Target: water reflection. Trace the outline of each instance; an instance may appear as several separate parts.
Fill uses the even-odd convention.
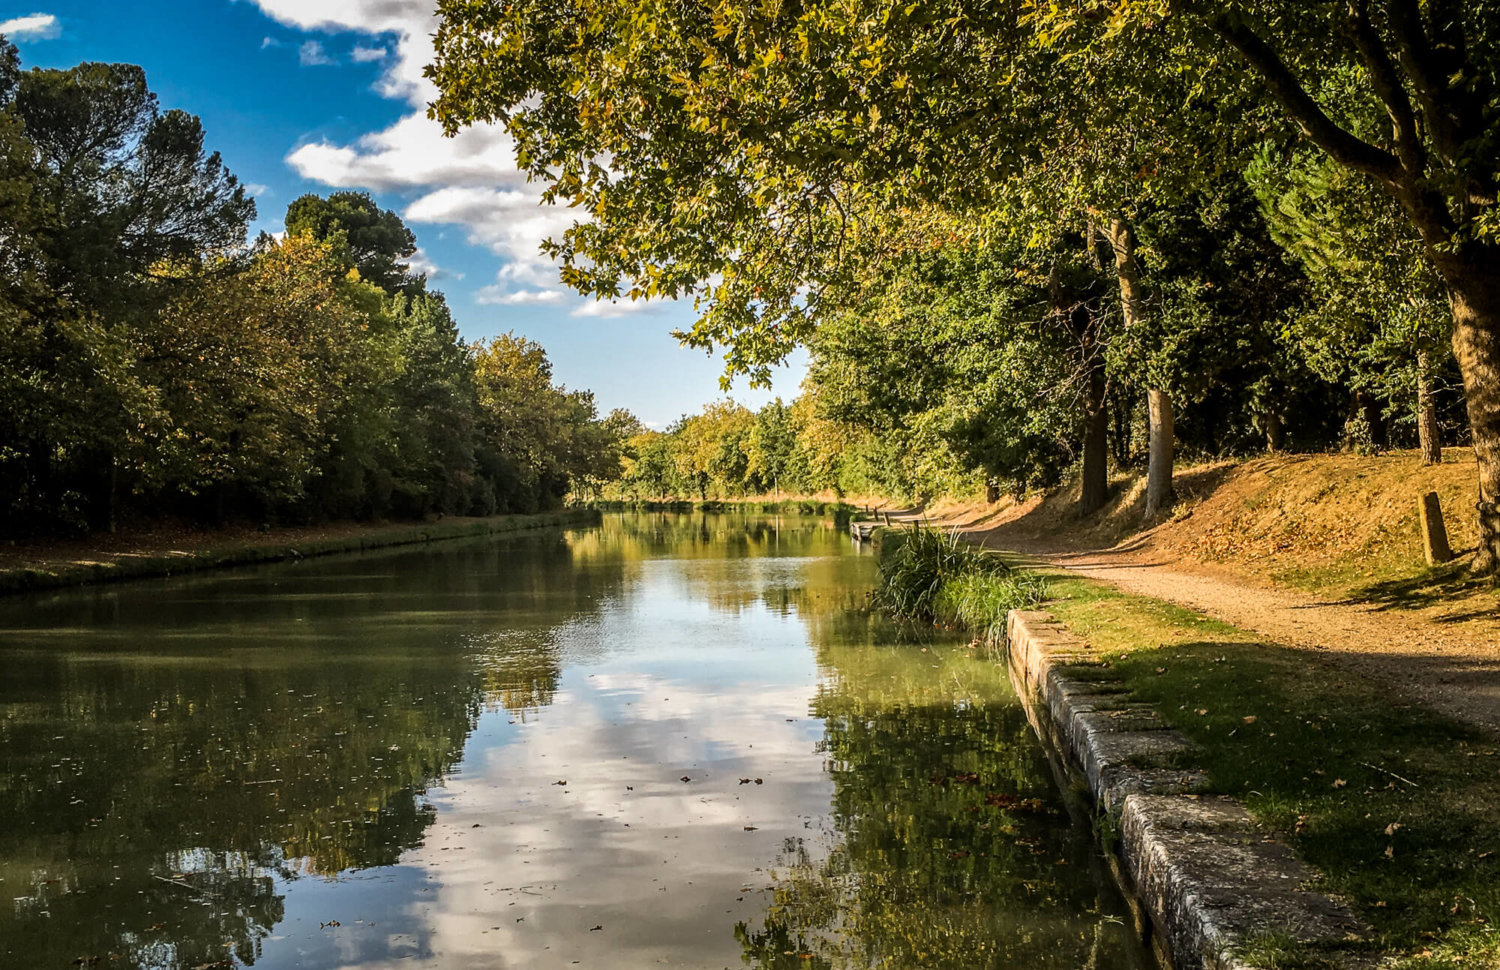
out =
[[[857,612],[872,569],[828,522],[663,514],[610,518],[601,529],[462,543],[0,603],[0,899],[0,966],[261,967],[387,966],[412,960],[441,967],[677,966],[1022,966],[1080,966],[1092,931],[1098,967],[1135,967],[1137,958],[1091,865],[1088,844],[1056,814],[1035,750],[997,668],[948,643],[892,645],[898,632]],[[1047,811],[984,803],[989,795],[1042,799]]]

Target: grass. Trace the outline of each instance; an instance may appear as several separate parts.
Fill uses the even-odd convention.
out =
[[[1171,605],[1130,595],[1074,577],[1052,575],[1050,611],[1100,653],[1134,696],[1157,707],[1165,721],[1195,742],[1194,764],[1207,773],[1206,791],[1240,796],[1255,817],[1283,838],[1323,873],[1322,888],[1344,895],[1376,930],[1375,947],[1398,954],[1401,970],[1500,965],[1500,744],[1475,730],[1394,697],[1389,687],[1304,652],[1269,645],[1242,631]],[[1266,967],[1318,967],[1319,954],[1296,952],[1267,939],[1254,941]]]
[[[1048,596],[1047,581],[1035,572],[1014,568],[996,555],[982,550],[965,540],[958,531],[919,527],[882,532],[879,584],[875,596],[876,602],[893,614],[969,630],[985,638],[997,637],[1010,610],[1033,607]]]

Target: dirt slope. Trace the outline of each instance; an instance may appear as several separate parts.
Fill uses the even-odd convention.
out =
[[[1500,734],[1500,596],[1493,585],[1466,578],[1460,563],[1433,571],[1423,564],[1416,515],[1417,496],[1430,489],[1440,493],[1455,549],[1472,548],[1473,464],[1456,448],[1445,465],[1424,469],[1412,452],[1377,456],[1281,456],[1203,466],[1178,473],[1179,502],[1172,517],[1148,529],[1141,529],[1141,482],[1130,477],[1117,480],[1115,501],[1098,516],[1085,520],[1075,515],[1070,488],[1025,503],[996,506],[952,505],[928,510],[929,517],[959,525],[992,547],[1020,552],[1141,594],[1188,606],[1284,645],[1317,651],[1375,676],[1441,710]]]

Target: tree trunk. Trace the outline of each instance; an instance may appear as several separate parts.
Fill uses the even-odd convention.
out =
[[[1278,453],[1283,449],[1285,432],[1283,422],[1279,413],[1275,411],[1268,411],[1264,417],[1264,427],[1267,444],[1267,450],[1272,453]]]
[[[1174,436],[1174,415],[1172,403],[1166,392],[1152,389],[1148,394],[1149,422],[1149,450],[1148,477],[1144,515],[1148,518],[1154,517],[1171,504],[1174,494],[1173,488]]]
[[[1479,573],[1490,574],[1500,568],[1500,485],[1500,275],[1483,276],[1479,274],[1460,280],[1445,272],[1448,279],[1454,320],[1453,348],[1465,385],[1466,403],[1478,469],[1477,501],[1479,542],[1472,569]]]
[[[1149,519],[1171,504],[1173,493],[1174,437],[1174,413],[1169,395],[1164,389],[1148,388],[1149,433],[1148,446],[1149,452],[1145,515]],[[1126,329],[1135,331],[1142,323],[1143,302],[1139,282],[1139,267],[1135,252],[1135,237],[1130,224],[1120,217],[1111,222],[1109,234],[1115,257],[1115,262]]]
[[[1079,509],[1082,514],[1089,515],[1101,509],[1107,501],[1108,485],[1107,467],[1108,451],[1108,411],[1106,403],[1106,382],[1103,363],[1097,356],[1090,368],[1085,405],[1085,424],[1081,488]]]
[[[1433,465],[1442,463],[1442,448],[1440,428],[1438,424],[1437,411],[1430,384],[1429,356],[1427,351],[1419,350],[1417,356],[1417,420],[1420,448],[1424,465]]]

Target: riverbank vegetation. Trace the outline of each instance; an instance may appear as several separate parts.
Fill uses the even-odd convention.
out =
[[[882,556],[879,603],[897,613],[967,630],[988,646],[1004,644],[1006,611],[1039,603],[1098,654],[1103,666],[1087,669],[1085,676],[1117,679],[1134,700],[1148,704],[1195,745],[1186,766],[1206,772],[1200,792],[1242,798],[1255,818],[1319,869],[1323,888],[1347,897],[1376,931],[1371,941],[1352,948],[1402,956],[1394,965],[1413,970],[1491,964],[1500,954],[1494,927],[1500,920],[1500,843],[1494,838],[1500,819],[1493,738],[1416,704],[1393,700],[1387,684],[1331,662],[1265,643],[1253,634],[1158,600],[1124,594],[1104,584],[1057,571],[1019,568],[935,530],[919,530]],[[1271,948],[1254,965],[1316,968],[1334,965],[1331,954]]]
[[[611,0],[440,0],[434,113],[449,130],[498,121],[517,139],[522,166],[582,218],[552,245],[568,284],[604,300],[693,296],[701,316],[683,338],[697,347],[726,349],[729,371],[759,379],[800,344],[813,348],[812,415],[874,436],[888,455],[942,454],[998,491],[1037,489],[1076,475],[1080,509],[1093,514],[1108,501],[1110,463],[1147,469],[1146,514],[1171,508],[1174,451],[1215,454],[1339,447],[1365,452],[1413,442],[1434,462],[1441,443],[1472,445],[1478,458],[1475,570],[1490,574],[1500,562],[1500,163],[1492,150],[1500,98],[1492,3],[1296,2],[1201,4],[1083,2],[980,8],[957,1],[901,7],[728,5],[646,11]]]
[[[959,532],[917,526],[880,532],[880,579],[873,598],[876,604],[894,615],[966,630],[999,642],[1003,637],[1007,614],[1014,609],[1030,609],[1049,597],[1047,583],[1037,572],[1011,567],[1005,560],[972,544]]]
[[[257,205],[207,142],[197,117],[161,107],[138,66],[88,63],[66,70],[22,70],[15,47],[0,42],[0,497],[0,529],[11,535],[70,535],[171,518],[195,522],[304,523],[332,519],[531,512],[560,506],[564,494],[618,474],[618,441],[639,428],[628,412],[599,416],[591,394],[558,386],[543,348],[514,334],[465,344],[444,298],[412,267],[415,239],[396,215],[355,191],[299,198],[287,210],[285,237],[245,240]]]
[[[1120,592],[1091,581],[1056,573],[1047,577],[1054,596],[1046,608],[1101,655],[1132,696],[1159,711],[1164,722],[1193,741],[1192,764],[1206,772],[1205,792],[1242,798],[1253,815],[1321,871],[1323,888],[1347,896],[1376,931],[1371,950],[1400,955],[1393,965],[1409,970],[1492,965],[1500,956],[1500,840],[1500,792],[1495,767],[1500,755],[1492,738],[1416,704],[1394,698],[1388,685],[1340,664],[1262,642],[1254,635],[1184,609]],[[1324,967],[1315,952],[1273,965]]]

